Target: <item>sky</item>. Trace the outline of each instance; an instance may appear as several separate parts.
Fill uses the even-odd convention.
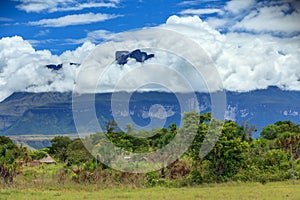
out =
[[[69,65],[70,62],[81,63],[100,44],[107,41],[113,41],[123,33],[130,31],[137,33],[142,29],[154,27],[175,31],[186,36],[200,45],[214,62],[226,90],[242,92],[276,86],[286,90],[300,90],[300,22],[300,0],[279,0],[275,1],[265,0],[190,0],[184,1],[174,0],[170,1],[158,0],[147,1],[143,0],[87,0],[83,1],[65,0],[2,0],[0,6],[0,102],[14,92],[21,91],[39,92],[44,91],[72,91],[75,81],[81,66]],[[54,72],[44,67],[48,64],[59,64],[64,63],[63,69]],[[124,76],[125,72],[118,69],[111,73],[118,77]],[[167,64],[171,57],[161,56],[161,60],[155,61]],[[183,68],[177,68],[183,73],[188,70]],[[107,85],[112,84],[112,80],[107,80]],[[139,63],[131,63],[133,67]],[[131,66],[124,66],[125,70]],[[178,61],[177,66],[182,62]]]

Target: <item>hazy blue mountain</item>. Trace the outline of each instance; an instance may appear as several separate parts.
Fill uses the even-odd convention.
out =
[[[15,93],[0,103],[0,135],[46,134],[67,134],[76,133],[76,130],[73,119],[72,106],[72,93],[66,93],[50,92],[48,93],[28,93],[22,92]],[[284,91],[274,87],[270,87],[267,89],[241,93],[233,92],[227,92],[227,104],[226,119],[236,121],[241,124],[247,121],[250,125],[256,125],[259,130],[253,135],[257,137],[262,127],[280,120],[290,120],[300,125],[300,92],[294,91]],[[167,115],[166,127],[173,122],[180,125],[181,116],[179,103],[175,95],[170,93],[154,92],[147,92],[143,93],[135,93],[131,96],[128,111],[122,104],[122,95],[129,95],[126,93],[119,93],[120,97],[116,105],[120,105],[116,114],[120,120],[125,122],[129,115],[137,125],[144,126],[150,123],[150,117],[160,122],[163,117]],[[111,99],[112,93],[95,94],[95,105],[97,117],[102,127],[106,121],[112,120]],[[209,94],[201,93],[197,93],[197,99],[200,104],[200,111],[205,112],[210,111],[210,98]],[[191,109],[196,106],[194,98],[187,98],[184,103],[185,107]],[[163,112],[160,107],[155,107],[148,112],[150,107],[156,104],[161,104],[167,112]],[[179,96],[188,94],[176,94]],[[86,119],[88,124],[90,119]],[[154,128],[155,124],[150,128]]]

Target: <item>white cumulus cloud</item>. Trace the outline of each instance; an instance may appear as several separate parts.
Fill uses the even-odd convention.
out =
[[[29,42],[24,40],[18,36],[13,37],[8,37],[0,39],[0,100],[2,100],[14,92],[21,91],[39,92],[44,91],[58,91],[62,92],[71,90],[74,85],[74,79],[76,75],[77,65],[69,65],[69,62],[80,63],[96,45],[90,43],[86,43],[74,51],[68,51],[60,56],[52,55],[50,51],[46,50],[40,51],[36,51]],[[65,64],[61,71],[54,72],[44,66],[50,64],[61,64],[61,63]]]
[[[274,37],[270,35],[256,35],[245,33],[232,33],[222,34],[215,30],[207,23],[195,16],[182,18],[175,16],[171,16],[167,22],[166,27],[179,32],[188,36],[196,41],[206,50],[213,60],[221,76],[225,89],[233,91],[247,91],[266,88],[271,85],[277,86],[283,89],[294,90],[300,90],[300,36],[296,36],[291,38],[284,38]]]
[[[300,12],[295,11],[288,14],[287,13],[290,9],[289,5],[286,4],[278,6],[278,5],[267,7],[262,7],[252,11],[241,21],[235,24],[232,28],[236,30],[244,30],[258,32],[267,32],[282,33],[280,32],[287,33],[295,33],[300,32],[300,23],[298,22],[300,18]]]
[[[61,17],[57,18],[45,19],[41,19],[43,20],[29,22],[29,25],[37,26],[52,27],[62,27],[74,25],[90,24],[93,23],[100,22],[119,17],[118,15],[114,15],[97,13],[98,14],[92,13],[87,13],[85,14],[78,14],[68,15]]]
[[[232,0],[231,2],[230,0],[224,8],[225,10],[231,12],[229,13],[237,14],[243,12],[245,10],[246,10],[255,5],[256,1],[254,0]]]
[[[99,81],[99,76],[94,76],[103,70],[105,75],[101,80],[101,86],[97,92],[113,91],[115,83],[119,82],[119,90],[126,90],[134,88],[147,80],[161,83],[177,91],[185,91],[186,85],[180,74],[189,77],[190,84],[198,86],[202,84],[190,66],[183,60],[165,51],[151,50],[147,53],[154,53],[155,57],[144,62],[151,67],[140,71],[141,64],[132,59],[125,65],[121,67],[113,63],[108,66],[103,64],[112,63],[115,58],[115,50],[133,50],[137,48],[145,48],[153,46],[158,42],[163,43],[167,50],[171,50],[175,47],[181,47],[182,57],[198,50],[195,46],[188,44],[183,40],[176,40],[176,34],[181,34],[189,41],[196,42],[206,53],[213,62],[220,76],[224,88],[231,91],[247,91],[266,88],[272,85],[288,90],[300,90],[300,36],[286,37],[276,37],[271,34],[257,34],[234,32],[221,33],[210,24],[196,16],[181,17],[173,15],[166,22],[158,27],[175,32],[166,37],[162,35],[163,39],[153,32],[148,32],[144,30],[114,34],[103,30],[94,31],[81,41],[96,40],[102,37],[108,41],[104,49],[95,51],[95,45],[90,42],[86,42],[74,51],[66,51],[61,56],[52,55],[50,51],[36,51],[28,42],[19,37],[1,38],[0,43],[0,100],[4,99],[12,93],[18,91],[32,91],[36,92],[49,91],[72,91],[78,73],[81,68],[75,65],[69,65],[69,62],[82,63],[89,54],[94,58],[80,79],[86,87],[86,91],[90,91],[89,83]],[[65,64],[61,71],[52,71],[46,68],[46,64],[61,64]],[[208,82],[214,82],[218,78],[211,76],[207,76],[214,68],[207,68],[203,73]],[[142,88],[147,91],[164,89],[151,84]],[[201,61],[203,52],[194,53],[193,59]],[[170,67],[154,69],[156,63]],[[124,46],[119,46],[121,41],[125,41]],[[135,39],[135,33],[141,40]],[[120,81],[121,76],[126,78]],[[216,86],[214,90],[220,88]]]
[[[265,34],[265,33],[282,36],[286,36],[288,37],[298,35],[300,32],[300,23],[298,22],[300,18],[300,2],[292,0],[284,0],[272,1],[264,0],[260,1],[252,0],[232,0],[227,2],[225,6],[221,8],[198,9],[190,8],[179,12],[179,14],[190,15],[196,15],[209,14],[211,12],[216,11],[217,15],[212,16],[207,18],[206,21],[213,27],[224,32],[247,32],[259,34]],[[191,4],[192,7],[197,5]]]
[[[69,11],[73,11],[80,10],[88,8],[92,8],[111,7],[116,7],[119,2],[119,0],[102,1],[86,1],[64,0],[15,0],[20,3],[16,6],[19,10],[22,10],[28,12],[26,13],[34,12],[38,13],[42,12],[46,12],[53,13],[51,12]]]

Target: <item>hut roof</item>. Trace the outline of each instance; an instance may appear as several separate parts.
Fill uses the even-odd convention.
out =
[[[56,162],[49,154],[45,154],[47,155],[43,158],[39,160],[41,163],[51,164],[52,163],[56,163]]]

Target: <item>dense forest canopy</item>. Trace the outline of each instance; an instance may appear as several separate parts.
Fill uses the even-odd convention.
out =
[[[24,147],[15,145],[8,137],[0,136],[0,174],[5,184],[12,183],[14,179],[30,161],[40,159],[49,154],[65,167],[59,174],[58,179],[62,181],[69,179],[79,183],[84,182],[94,183],[107,181],[110,177],[119,182],[125,181],[129,179],[138,179],[143,183],[151,186],[159,184],[172,184],[189,185],[215,182],[238,181],[256,181],[264,183],[268,181],[277,181],[300,177],[300,160],[299,156],[300,138],[300,126],[290,121],[279,121],[262,129],[260,138],[252,139],[251,134],[256,128],[245,123],[242,126],[233,121],[222,121],[223,125],[217,140],[210,152],[203,157],[199,156],[199,152],[213,119],[210,113],[200,114],[196,112],[188,112],[183,116],[183,127],[179,128],[173,123],[167,128],[158,128],[147,131],[143,130],[135,131],[129,123],[125,132],[119,130],[116,122],[107,122],[106,133],[95,133],[83,139],[76,139],[72,140],[66,136],[58,136],[52,139],[50,147],[39,150],[29,150]],[[109,145],[103,145],[102,141],[107,139],[117,147],[122,149],[126,152],[138,153],[153,152],[167,145],[177,136],[184,138],[192,129],[197,131],[192,142],[182,156],[177,158],[163,157],[160,170],[150,171],[144,174],[135,174],[135,164],[142,164],[146,167],[150,160],[144,160],[137,163],[137,159],[129,154],[121,155],[122,160],[116,161],[112,157],[106,158],[119,162],[134,163],[124,172],[113,169],[109,163],[102,163],[93,156],[100,152],[105,152]],[[88,145],[93,146],[93,155],[86,149]],[[188,122],[196,119],[196,124]],[[180,150],[175,145],[174,152]]]

